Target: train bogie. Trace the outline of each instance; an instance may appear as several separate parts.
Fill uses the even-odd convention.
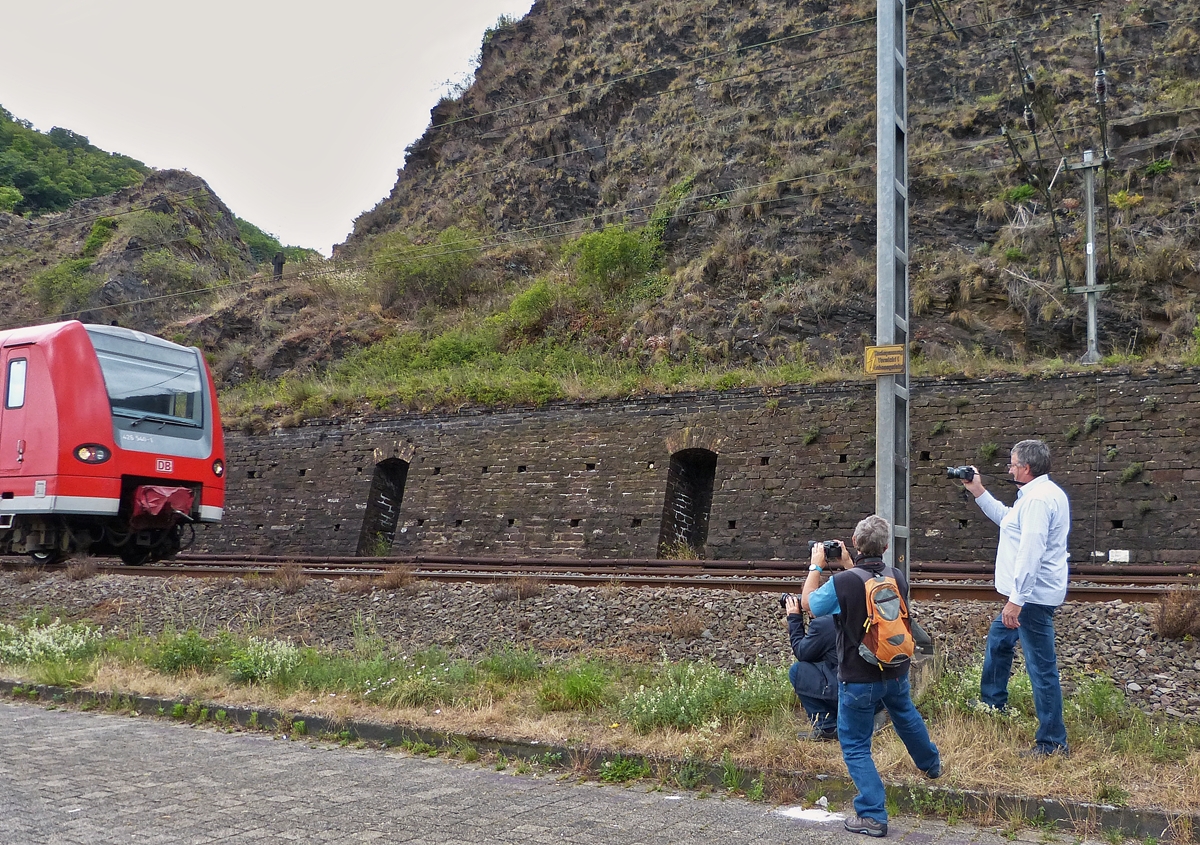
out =
[[[3,380],[3,401],[0,405],[0,553],[26,553],[40,560],[54,560],[73,553],[115,555],[132,564],[171,557],[190,542],[196,522],[220,522],[224,505],[224,445],[214,384],[200,351],[132,330],[67,322],[0,332],[0,376]]]

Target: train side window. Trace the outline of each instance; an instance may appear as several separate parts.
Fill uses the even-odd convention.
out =
[[[23,407],[25,400],[27,364],[27,359],[12,359],[9,364],[5,401],[5,407],[10,409]]]

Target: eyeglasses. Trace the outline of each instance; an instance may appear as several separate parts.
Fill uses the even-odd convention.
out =
[[[1027,464],[1019,463],[1008,463],[1006,468],[1010,469],[1021,466],[1028,466]]]

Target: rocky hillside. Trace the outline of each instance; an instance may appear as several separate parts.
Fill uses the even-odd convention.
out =
[[[200,177],[181,171],[154,171],[134,185],[111,194],[80,200],[64,211],[29,218],[0,212],[0,284],[12,294],[4,325],[36,324],[64,317],[104,323],[116,321],[129,327],[162,333],[181,316],[210,308],[214,291],[253,274],[258,267],[240,237],[233,214]]]
[[[154,173],[144,184],[77,204],[56,218],[0,216],[0,282],[25,292],[12,319],[24,323],[70,313],[105,321],[107,303],[139,301],[121,320],[205,346],[223,387],[229,418],[250,421],[471,403],[540,403],[550,399],[791,382],[856,376],[875,329],[875,6],[873,0],[701,3],[682,0],[538,0],[524,20],[501,19],[485,36],[474,80],[434,106],[427,133],[410,147],[391,194],[362,216],[330,262],[291,263],[282,283],[247,278],[257,268],[227,209],[187,173]],[[1047,4],[1024,0],[911,3],[908,25],[912,358],[915,373],[979,373],[991,367],[1071,362],[1086,348],[1085,299],[1063,290],[1085,278],[1083,186],[1079,173],[1059,167],[1080,162],[1085,148],[1110,157],[1096,188],[1099,206],[1100,349],[1127,364],[1139,357],[1200,363],[1200,105],[1200,16],[1187,0]],[[1096,107],[1096,12],[1104,51],[1106,109]]]
[[[364,259],[399,232],[420,243],[453,226],[476,234],[484,244],[544,252],[542,269],[553,264],[559,244],[609,223],[639,228],[666,214],[661,294],[600,329],[628,355],[666,350],[675,360],[698,354],[707,360],[778,361],[856,353],[874,331],[874,11],[869,0],[705,3],[682,0],[539,0],[525,19],[488,32],[473,86],[434,107],[428,132],[411,147],[392,193],[358,221],[339,257]],[[941,5],[950,18],[938,18],[933,4],[910,4],[909,57],[912,289],[916,351],[930,359],[950,356],[961,346],[1012,359],[1035,354],[1077,356],[1085,346],[1084,298],[1065,294],[1055,226],[1071,284],[1084,279],[1082,181],[1062,173],[1044,194],[1061,158],[1078,163],[1084,148],[1102,151],[1094,92],[1094,12],[1100,13],[1108,83],[1106,114],[1112,163],[1107,172],[1107,216],[1101,198],[1100,278],[1115,287],[1101,299],[1101,332],[1104,351],[1141,352],[1190,342],[1200,288],[1197,161],[1200,150],[1200,44],[1195,7],[1189,2],[1054,4],[1015,0],[967,0]],[[562,333],[596,315],[576,313],[544,328]],[[1023,90],[1010,44],[1014,44],[1034,82]],[[1018,165],[999,130],[1007,126],[1029,170]],[[1022,121],[1027,97],[1036,123],[1037,148]]]

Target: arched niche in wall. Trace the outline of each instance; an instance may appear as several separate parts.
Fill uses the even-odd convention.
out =
[[[395,538],[410,462],[393,456],[375,463],[371,485],[356,554],[360,556],[377,556],[387,552]]]
[[[658,557],[674,557],[686,548],[701,556],[708,539],[709,521],[714,489],[717,453],[707,448],[691,447],[674,452],[671,456],[667,480],[658,546]]]

